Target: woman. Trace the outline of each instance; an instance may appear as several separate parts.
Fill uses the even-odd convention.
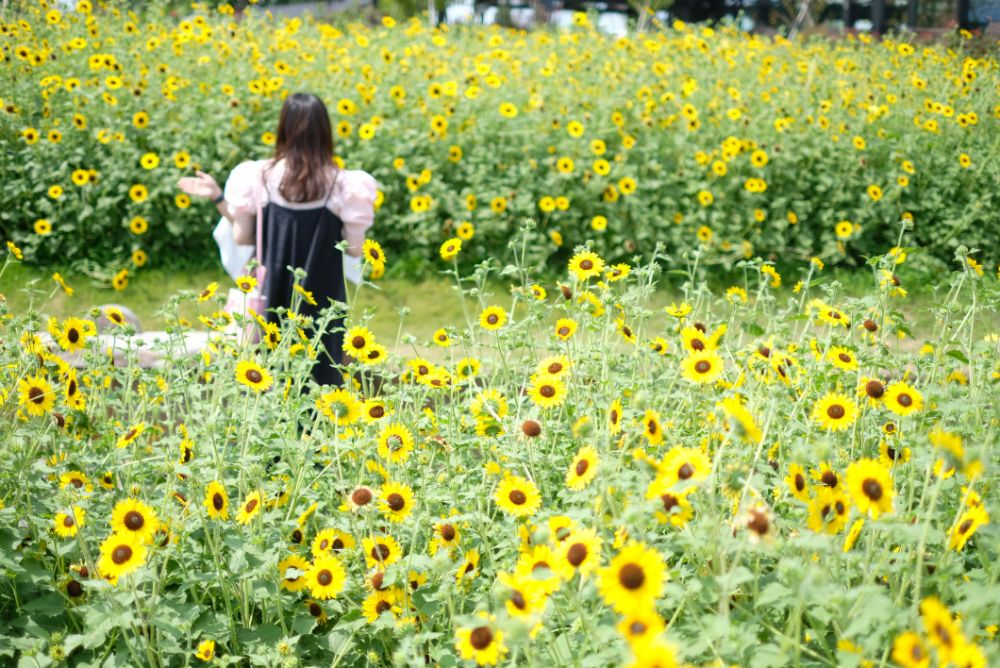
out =
[[[307,274],[301,286],[311,293],[316,305],[304,301],[298,311],[314,318],[333,301],[346,302],[342,252],[335,246],[344,239],[348,255],[360,257],[366,230],[373,224],[376,181],[364,171],[340,170],[334,164],[334,147],[329,115],[323,102],[313,94],[297,93],[288,97],[281,110],[274,156],[270,159],[240,163],[230,174],[224,192],[210,175],[203,172],[181,179],[178,186],[187,193],[212,199],[221,214],[232,223],[236,244],[262,243],[262,257],[266,272],[261,290],[267,302],[269,322],[278,322],[273,309],[291,306],[295,276],[287,267],[302,268]],[[313,367],[313,376],[320,385],[340,384],[341,377],[337,367],[342,357],[343,319],[337,319],[323,335],[318,364]],[[258,206],[262,213],[262,239],[255,239]]]

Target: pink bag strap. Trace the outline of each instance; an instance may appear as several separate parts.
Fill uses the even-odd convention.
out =
[[[256,183],[256,225],[255,250],[257,265],[255,272],[259,287],[262,294],[265,275],[266,271],[263,264],[263,222],[262,203],[263,179],[266,178],[266,172],[262,172],[261,176]]]

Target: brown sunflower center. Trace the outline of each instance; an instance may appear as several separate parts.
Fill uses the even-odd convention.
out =
[[[664,510],[669,514],[673,508],[679,506],[679,500],[673,495],[668,493],[660,496],[661,501],[663,505]]]
[[[555,375],[559,373],[563,370],[563,365],[559,362],[553,362],[547,367],[548,373]]]
[[[898,396],[897,401],[899,405],[905,408],[909,407],[913,405],[913,400],[910,394],[902,393]]]
[[[565,326],[561,326],[557,331],[559,335],[564,337],[569,335],[570,331],[570,329],[569,328]]]
[[[836,420],[842,419],[846,415],[846,411],[844,407],[838,404],[833,404],[828,407],[826,412],[829,418]]]
[[[529,437],[536,437],[540,435],[541,431],[541,426],[536,420],[526,420],[522,425],[522,432]]]
[[[527,606],[526,600],[523,595],[520,591],[516,590],[512,592],[510,599],[511,603],[519,610],[524,610]]]
[[[385,416],[385,410],[383,406],[376,405],[369,409],[369,416],[375,419],[379,419]]]
[[[338,551],[342,550],[346,546],[341,538],[336,538],[331,544],[331,550]]]
[[[587,459],[582,459],[578,461],[575,467],[575,472],[577,476],[583,476],[589,468],[589,463]]]
[[[489,646],[493,640],[493,635],[490,629],[485,626],[480,626],[472,630],[469,637],[470,644],[477,650],[483,650]]]
[[[751,509],[750,513],[750,517],[747,523],[748,528],[752,531],[760,535],[764,535],[768,532],[769,526],[769,521],[767,515],[763,512],[757,509]]]
[[[588,550],[586,545],[582,543],[574,543],[567,551],[567,561],[574,567],[578,567],[584,562],[588,555]]]
[[[73,527],[75,524],[74,518],[70,515],[66,515],[63,520],[64,527],[69,528]]]
[[[252,513],[256,508],[259,502],[255,499],[251,499],[246,503],[245,507],[245,511],[247,514]]]
[[[695,371],[702,374],[708,373],[711,370],[712,366],[710,362],[706,360],[699,360],[694,366]]]
[[[873,333],[878,330],[878,326],[874,321],[870,319],[866,319],[862,324],[865,329],[869,332]]]
[[[694,468],[688,463],[684,463],[678,470],[677,475],[680,480],[686,480],[690,478],[694,475]]]
[[[327,569],[322,569],[317,575],[317,583],[324,587],[330,585],[333,580],[333,576],[331,572]]]
[[[796,473],[794,480],[796,490],[800,492],[804,490],[806,485],[804,477],[801,473]]]
[[[620,584],[627,590],[635,590],[642,587],[646,578],[645,573],[642,567],[633,563],[628,563],[619,568],[618,579]]]
[[[44,403],[44,393],[41,388],[35,387],[31,387],[28,391],[28,399],[32,402],[38,404]]]
[[[877,502],[882,498],[883,494],[882,486],[876,479],[868,478],[863,481],[861,486],[864,494],[871,500]]]
[[[83,587],[81,583],[75,580],[71,580],[66,584],[66,589],[67,595],[73,598],[80,597],[83,593]]]
[[[384,561],[390,556],[391,550],[389,546],[383,543],[378,543],[371,551],[371,555],[374,559]]]
[[[648,627],[645,623],[637,620],[631,623],[628,628],[629,634],[635,636],[639,636],[643,634],[647,631]]]
[[[392,493],[387,497],[386,502],[388,506],[392,511],[397,512],[401,511],[406,506],[404,497],[398,493]]]
[[[445,524],[440,527],[440,535],[445,541],[450,542],[454,540],[457,534],[456,528],[451,524]]]
[[[838,480],[836,475],[832,470],[827,470],[822,473],[821,478],[823,484],[829,487],[836,487]]]
[[[376,604],[375,609],[376,613],[380,615],[385,612],[391,610],[392,604],[387,601],[381,600]]]
[[[869,381],[865,384],[865,391],[868,396],[873,399],[879,399],[884,395],[885,389],[883,384],[879,381],[874,379]]]
[[[842,352],[838,354],[838,359],[845,364],[849,364],[852,360],[851,356],[846,353]]]
[[[80,332],[74,328],[68,329],[66,334],[69,341],[74,344],[78,342],[80,338]]]
[[[245,374],[246,379],[253,384],[259,383],[263,380],[263,376],[259,370],[255,369],[248,369]]]
[[[119,565],[125,564],[132,558],[133,552],[131,547],[127,545],[118,545],[112,552],[111,557],[114,564]]]
[[[489,324],[494,325],[499,321],[499,317],[495,314],[490,314],[486,319]]]
[[[143,527],[145,522],[142,514],[138,511],[132,510],[127,513],[124,517],[123,523],[130,531],[138,531]]]
[[[705,350],[705,344],[701,339],[693,338],[690,343],[690,347],[695,351],[701,351]]]
[[[316,602],[312,602],[309,606],[309,614],[315,618],[321,617],[323,614],[323,610],[321,606]]]
[[[766,347],[760,347],[758,351],[758,352],[761,356],[765,358],[769,358],[771,354],[771,352],[770,348]]]
[[[372,495],[371,491],[366,488],[358,488],[351,494],[351,499],[354,504],[358,506],[363,506],[367,504],[371,501]]]
[[[539,390],[539,394],[546,398],[551,398],[557,393],[554,387],[550,385],[543,385]]]
[[[510,502],[514,504],[519,506],[524,504],[527,500],[527,495],[522,490],[516,489],[510,492],[508,496]]]
[[[969,531],[973,524],[973,520],[967,519],[961,523],[957,529],[958,534],[964,534]]]
[[[592,261],[588,259],[585,259],[580,262],[580,268],[586,271],[593,269],[594,265]]]
[[[351,341],[352,346],[357,349],[363,349],[366,345],[367,342],[363,336],[354,336]]]

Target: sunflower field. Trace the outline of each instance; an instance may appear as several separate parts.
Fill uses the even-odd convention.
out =
[[[235,17],[230,6],[192,5],[189,13],[167,14],[155,3],[121,5],[78,1],[74,10],[45,0],[13,3],[0,18],[0,180],[0,233],[20,246],[32,263],[72,265],[121,289],[142,265],[179,266],[213,262],[208,212],[174,187],[178,177],[203,168],[221,180],[240,161],[270,154],[281,100],[290,92],[306,90],[323,96],[332,112],[341,163],[373,173],[381,184],[377,235],[402,271],[426,268],[442,240],[463,238],[465,267],[503,250],[526,216],[541,221],[530,244],[531,260],[559,267],[584,240],[612,262],[652,252],[658,242],[675,250],[705,247],[704,261],[729,265],[749,256],[854,263],[890,247],[901,218],[914,222],[913,238],[944,268],[960,244],[987,250],[980,260],[993,265],[1000,245],[1000,64],[991,50],[957,35],[953,44],[919,44],[904,37],[789,40],[679,24],[624,38],[602,36],[581,13],[573,30],[520,32],[493,27],[426,27],[417,20],[334,26],[307,19],[277,20],[259,12]]]
[[[657,263],[613,263],[581,246],[550,284],[524,261],[535,232],[529,225],[511,241],[512,265],[483,264],[464,272],[461,239],[446,240],[437,261],[464,299],[464,322],[443,323],[431,338],[375,336],[364,317],[345,323],[350,380],[343,388],[314,387],[308,369],[317,352],[295,307],[265,329],[260,344],[214,331],[200,354],[181,355],[193,326],[178,315],[180,307],[199,309],[202,323],[223,331],[219,285],[176,295],[163,306],[171,319],[155,365],[140,364],[135,332],[114,306],[87,310],[60,321],[0,306],[0,567],[0,658],[9,665],[139,666],[228,665],[283,666],[875,666],[983,668],[1000,662],[1000,534],[996,531],[1000,387],[1000,277],[962,253],[941,280],[933,306],[915,309],[906,299],[912,249],[901,232],[891,250],[872,259],[870,290],[847,294],[817,256],[784,273],[758,258],[741,264],[742,280],[720,294],[710,293],[700,253],[693,254],[678,301],[655,311],[646,306],[662,271]],[[369,239],[366,257],[384,263],[387,251]],[[500,273],[510,289],[491,293]],[[22,253],[13,243],[4,269]]]

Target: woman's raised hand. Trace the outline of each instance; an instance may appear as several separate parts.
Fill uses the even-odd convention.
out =
[[[203,197],[215,200],[223,191],[214,178],[210,175],[201,171],[197,171],[196,176],[180,178],[177,184],[178,188],[184,192],[192,196]]]

